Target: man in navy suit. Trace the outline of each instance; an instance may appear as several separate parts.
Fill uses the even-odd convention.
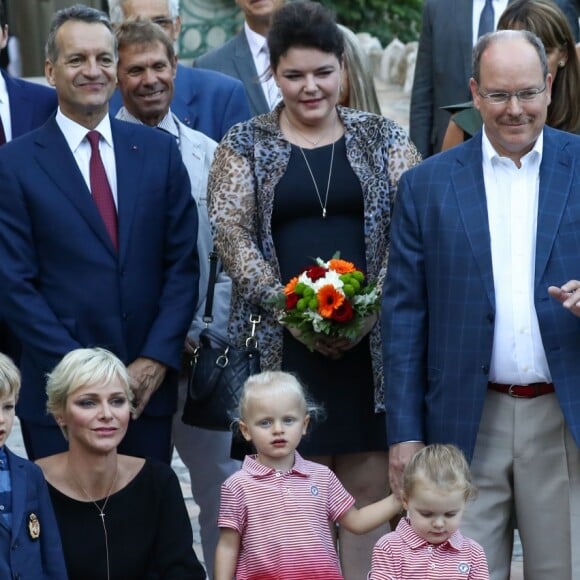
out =
[[[46,77],[57,90],[59,106],[56,117],[40,128],[0,149],[0,303],[5,305],[5,315],[22,344],[22,391],[17,409],[28,454],[33,459],[65,450],[66,444],[54,422],[46,415],[45,376],[68,351],[81,347],[100,345],[111,350],[127,365],[135,395],[133,419],[120,450],[131,455],[152,456],[170,462],[172,416],[176,408],[177,380],[184,340],[197,301],[198,275],[196,247],[197,215],[187,174],[174,138],[166,133],[110,119],[107,105],[116,83],[116,42],[106,14],[80,5],[56,12],[47,44]]]
[[[249,119],[251,114],[242,82],[220,73],[195,69],[178,64],[174,83],[175,91],[171,106],[172,112],[188,127],[198,131],[218,142],[234,124]],[[161,26],[176,44],[181,28],[179,13],[179,0],[109,0],[109,8],[112,22],[116,25],[126,19],[134,17],[149,18]],[[110,108],[111,114],[115,115],[123,105],[120,93],[116,91],[111,99]]]
[[[384,289],[382,321],[391,484],[399,494],[402,468],[423,443],[447,442],[459,445],[470,459],[474,481],[479,490],[478,498],[467,506],[461,529],[484,546],[493,580],[509,578],[514,523],[519,527],[524,553],[524,574],[527,580],[580,578],[580,446],[580,273],[580,138],[545,126],[552,82],[541,41],[527,31],[505,31],[481,37],[474,50],[472,97],[483,118],[484,129],[465,144],[428,159],[402,176],[392,225],[389,267]]]
[[[284,4],[284,0],[266,0],[259,2],[248,0],[235,0],[245,16],[244,27],[236,36],[221,46],[203,55],[194,61],[194,66],[204,69],[209,69],[224,73],[238,79],[243,82],[253,116],[269,112],[276,105],[280,97],[273,78],[268,78],[267,72],[270,66],[267,42],[267,35],[271,25],[273,14]]]
[[[56,109],[57,105],[56,93],[54,89],[14,78],[8,74],[6,70],[0,68],[0,123],[2,127],[0,138],[0,145],[32,130],[44,123]],[[7,354],[14,360],[19,359],[19,348],[14,336],[4,321],[0,317],[0,352]],[[5,50],[8,40],[8,26],[3,0],[0,0],[0,51]]]

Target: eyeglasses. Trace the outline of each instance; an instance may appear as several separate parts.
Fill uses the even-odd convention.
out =
[[[152,22],[160,26],[165,29],[170,29],[174,23],[174,19],[169,17],[156,17],[150,20],[152,21]]]
[[[492,104],[504,104],[510,101],[514,96],[520,102],[530,102],[535,100],[539,94],[543,93],[546,89],[548,85],[544,84],[543,88],[528,88],[513,92],[492,92],[486,93],[478,90],[478,94]]]

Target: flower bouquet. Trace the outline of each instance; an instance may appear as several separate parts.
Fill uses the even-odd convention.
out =
[[[281,301],[281,312],[278,319],[285,325],[298,329],[305,343],[312,351],[315,342],[320,335],[332,337],[344,337],[354,342],[359,336],[364,324],[365,318],[377,312],[380,307],[380,296],[375,284],[368,284],[363,272],[352,263],[341,259],[337,253],[333,258],[328,261],[317,258],[314,265],[303,270],[298,276],[291,279],[285,287]]]

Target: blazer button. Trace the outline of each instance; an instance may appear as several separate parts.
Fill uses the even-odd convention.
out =
[[[489,323],[493,323],[494,321],[494,317],[493,313],[488,313],[486,317]]]
[[[483,374],[489,374],[489,366],[487,365],[482,365],[481,369],[482,369]]]

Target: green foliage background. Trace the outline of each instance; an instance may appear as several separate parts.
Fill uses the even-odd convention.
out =
[[[324,5],[334,10],[338,21],[356,32],[367,32],[379,39],[384,48],[395,36],[403,42],[418,40],[421,23],[423,0],[318,0]]]

